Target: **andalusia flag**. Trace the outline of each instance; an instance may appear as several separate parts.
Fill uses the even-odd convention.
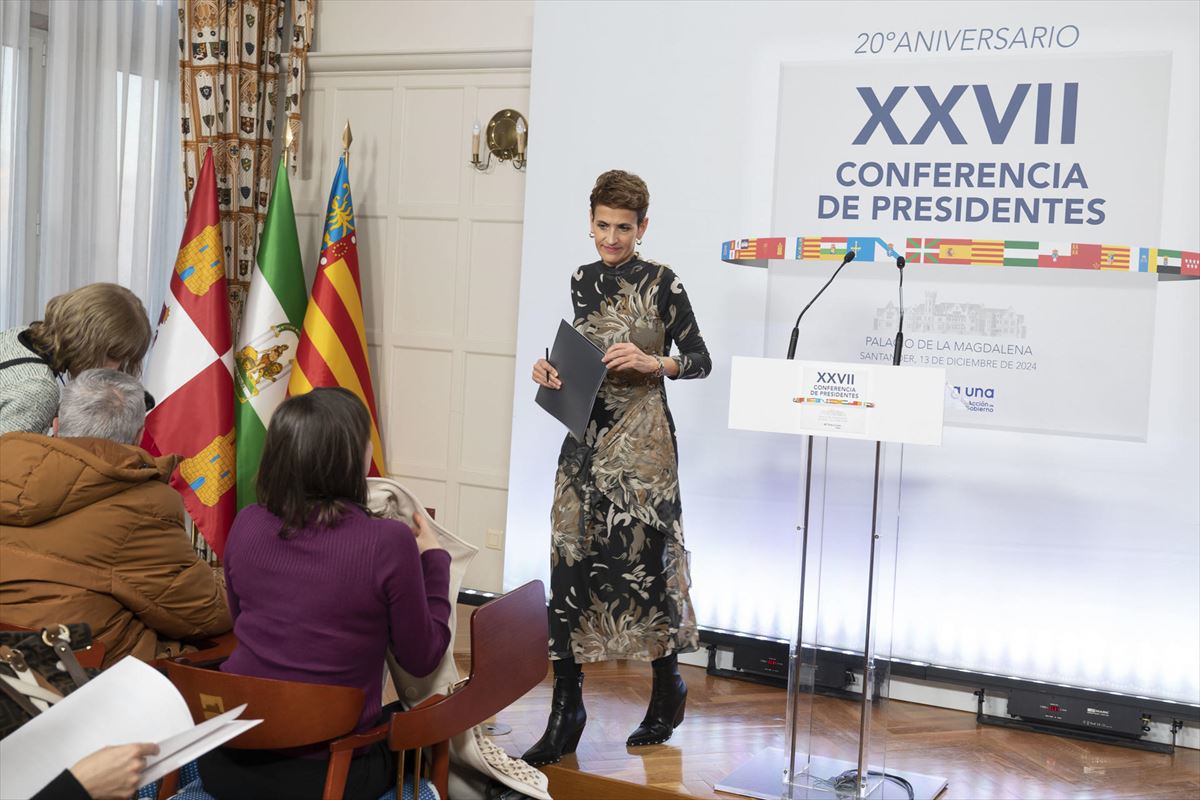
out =
[[[384,475],[383,447],[379,433],[372,381],[367,356],[361,286],[358,266],[355,221],[347,168],[344,155],[335,175],[328,205],[321,253],[309,303],[303,321],[303,329],[289,383],[289,394],[303,394],[316,387],[340,386],[351,391],[363,401],[370,413],[374,451],[371,476]]]
[[[159,320],[144,385],[159,402],[146,418],[143,447],[154,454],[177,454],[181,459],[170,480],[201,533],[219,557],[223,554],[224,544],[236,512],[235,493],[236,475],[233,385],[231,374],[232,344],[224,256],[212,149],[206,153]]]
[[[258,269],[253,278],[247,299],[235,359],[237,454],[237,505],[239,509],[256,501],[255,483],[267,426],[276,408],[286,397],[307,300],[304,275],[293,206],[284,159],[281,158],[257,256]]]

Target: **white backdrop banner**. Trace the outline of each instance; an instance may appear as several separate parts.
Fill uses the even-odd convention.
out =
[[[1063,238],[1076,242],[1141,240],[1160,231],[1167,109],[1172,58],[1165,53],[1134,53],[1102,57],[1075,55],[1034,58],[990,58],[785,64],[781,73],[775,219],[777,231],[844,220],[872,231],[889,224],[934,223],[948,235],[968,236],[987,225],[986,239],[1018,240]]]

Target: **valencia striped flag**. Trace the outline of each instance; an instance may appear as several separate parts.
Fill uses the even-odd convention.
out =
[[[371,375],[368,361],[353,205],[345,156],[339,162],[329,198],[321,253],[288,386],[290,396],[303,394],[315,388],[339,386],[353,392],[367,407],[371,417],[373,459],[370,475],[384,475],[384,460]]]

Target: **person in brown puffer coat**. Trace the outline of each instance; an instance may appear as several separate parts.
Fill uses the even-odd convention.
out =
[[[86,370],[64,387],[57,424],[59,438],[21,432],[0,435],[0,621],[31,627],[86,621],[106,647],[105,668],[129,654],[146,661],[180,652],[179,640],[204,638],[229,631],[232,625],[221,575],[197,556],[184,530],[182,498],[166,483],[177,462],[174,456],[156,458],[129,442],[140,441],[145,412],[144,391],[134,378],[111,369]]]

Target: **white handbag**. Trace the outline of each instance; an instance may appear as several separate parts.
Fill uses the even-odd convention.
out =
[[[409,708],[436,694],[447,694],[461,678],[453,656],[458,595],[466,572],[478,548],[456,536],[429,516],[415,494],[392,478],[368,478],[369,494],[368,505],[372,512],[386,518],[402,520],[411,526],[414,514],[421,514],[451,557],[449,592],[451,603],[450,629],[451,639],[441,663],[427,676],[418,679],[401,669],[389,653],[387,665],[400,698]],[[452,800],[484,800],[489,779],[493,779],[536,800],[550,800],[546,775],[522,760],[510,757],[484,734],[479,725],[451,738],[448,790]]]

